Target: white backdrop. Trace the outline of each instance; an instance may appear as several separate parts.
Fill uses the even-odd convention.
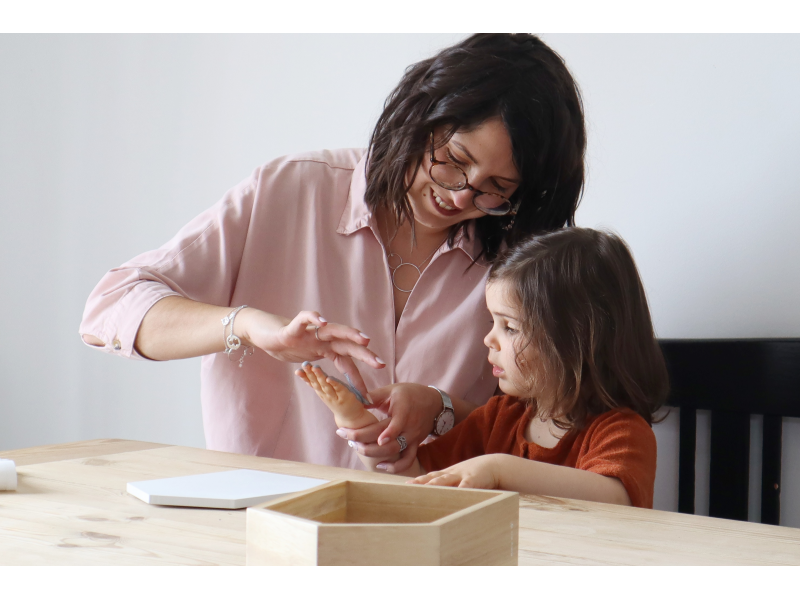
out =
[[[5,341],[0,347],[0,450],[102,437],[119,437],[196,446],[204,446],[199,400],[199,360],[158,363],[121,360],[84,348],[76,333],[86,297],[104,272],[141,252],[158,246],[258,165],[285,153],[329,147],[364,147],[385,98],[408,65],[463,37],[451,35],[126,35],[0,35],[0,315]],[[624,236],[634,251],[647,289],[658,334],[662,337],[800,337],[800,237],[793,233],[800,214],[800,170],[794,164],[800,154],[800,35],[543,35],[544,39],[565,58],[583,90],[589,129],[589,175],[578,224],[613,228]],[[800,527],[800,422],[790,419],[784,424],[783,523]],[[655,429],[660,442],[656,508],[677,508],[677,413]],[[701,414],[698,467],[707,470],[707,419]],[[707,491],[698,488],[698,507],[707,506]],[[754,442],[760,439],[760,420],[753,419]],[[754,492],[751,513],[757,515],[758,497]]]

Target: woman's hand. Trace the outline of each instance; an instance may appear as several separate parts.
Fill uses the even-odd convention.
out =
[[[387,461],[376,466],[390,473],[399,473],[408,469],[414,461],[419,444],[431,434],[435,419],[442,410],[441,395],[436,390],[420,384],[408,383],[399,383],[379,388],[370,392],[370,398],[374,404],[369,408],[375,408],[391,417],[375,424],[357,430],[342,428],[336,431],[339,436],[354,442],[354,446],[361,455],[374,458],[388,458],[398,454],[400,447],[397,437],[402,435],[406,439],[407,447],[400,455],[400,459],[393,463]]]
[[[324,358],[331,360],[339,371],[349,376],[354,386],[363,394],[367,395],[367,389],[353,359],[357,359],[375,368],[383,368],[386,363],[365,347],[369,344],[369,337],[354,328],[334,323],[330,323],[314,311],[302,311],[292,320],[251,308],[245,308],[237,315],[235,323],[244,343],[260,348],[276,359],[289,362],[317,361]]]
[[[329,323],[316,312],[304,311],[290,319],[249,307],[241,310],[236,314],[233,329],[243,344],[260,348],[278,360],[293,362],[312,361],[327,358],[333,361],[339,371],[349,376],[353,385],[366,395],[366,387],[352,359],[358,359],[375,368],[383,368],[386,364],[367,348],[369,338],[356,329],[335,323]],[[139,354],[152,360],[172,360],[212,354],[225,350],[221,320],[232,312],[233,308],[206,304],[178,296],[167,296],[155,303],[144,316],[133,345]],[[92,345],[104,345],[103,341],[86,335],[83,340]]]
[[[498,489],[500,479],[496,455],[491,454],[476,457],[459,463],[441,471],[435,471],[415,478],[407,483],[467,488],[488,489]]]

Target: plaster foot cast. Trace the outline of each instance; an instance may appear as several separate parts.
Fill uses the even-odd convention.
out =
[[[352,429],[358,429],[375,423],[379,420],[368,411],[355,395],[340,381],[332,377],[327,376],[320,367],[304,362],[301,368],[294,373],[311,386],[319,397],[333,413],[336,426]]]

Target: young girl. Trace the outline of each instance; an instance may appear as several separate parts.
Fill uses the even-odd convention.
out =
[[[589,229],[569,228],[528,239],[497,260],[489,273],[485,299],[494,323],[485,340],[494,374],[504,395],[494,397],[446,434],[420,447],[413,466],[402,474],[416,476],[412,483],[479,488],[492,488],[652,508],[656,462],[656,440],[651,428],[655,413],[667,396],[668,380],[663,358],[655,338],[645,295],[630,251],[618,236]],[[338,427],[361,428],[375,419],[342,384],[326,377],[319,368],[305,365],[299,374],[333,411]],[[375,459],[361,458],[372,469]]]

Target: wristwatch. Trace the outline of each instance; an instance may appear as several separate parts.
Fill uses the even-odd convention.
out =
[[[438,435],[442,435],[454,427],[455,420],[452,402],[448,394],[435,386],[427,386],[438,391],[441,396],[443,404],[443,411],[435,418],[434,423],[433,434]]]

